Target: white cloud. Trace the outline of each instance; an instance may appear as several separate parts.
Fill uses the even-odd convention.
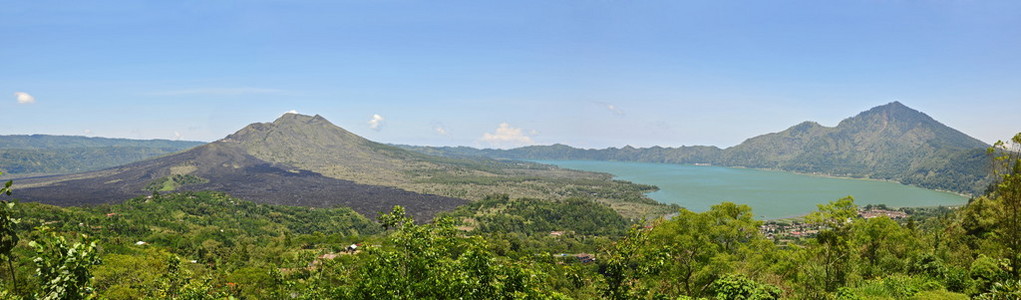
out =
[[[624,115],[624,111],[612,104],[607,104],[607,109],[611,111],[614,114],[620,116]]]
[[[182,135],[179,132],[175,131],[174,134],[174,140],[180,140]]]
[[[35,98],[31,95],[27,93],[23,92],[15,92],[14,94],[16,97],[18,103],[21,104],[28,104],[35,103]]]
[[[378,114],[373,114],[372,119],[368,121],[370,128],[374,130],[379,131],[382,124],[384,120],[384,118]]]
[[[448,131],[442,123],[438,122],[434,122],[430,125],[434,128],[433,129],[436,134],[445,136],[449,133]]]
[[[240,88],[207,88],[189,89],[166,91],[151,93],[151,95],[162,96],[198,95],[233,96],[251,94],[272,94],[285,92],[278,89],[260,88],[242,87]]]
[[[623,110],[617,106],[613,104],[605,102],[597,101],[593,102],[597,104],[604,107],[616,116],[624,116],[625,114]]]
[[[286,114],[299,114],[299,112],[295,110],[290,110],[286,112],[284,113]]]
[[[89,135],[92,134],[92,130],[90,129],[87,129],[83,130],[83,132],[85,135]]]
[[[525,134],[522,129],[511,127],[511,125],[507,123],[501,123],[494,133],[484,133],[481,140],[488,143],[492,146],[497,147],[511,147],[535,144],[531,137]],[[532,134],[537,133],[533,129]]]

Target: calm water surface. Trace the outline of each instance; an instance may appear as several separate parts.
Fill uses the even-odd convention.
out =
[[[712,205],[726,201],[750,205],[756,217],[768,219],[802,215],[816,210],[817,205],[851,195],[858,205],[875,204],[885,204],[892,207],[919,206],[960,205],[966,203],[967,198],[951,193],[941,192],[889,182],[823,177],[797,174],[785,172],[721,167],[652,163],[599,161],[536,161],[571,169],[609,173],[617,179],[658,186],[661,190],[648,194],[650,198],[665,203],[675,203],[694,211],[705,211]]]

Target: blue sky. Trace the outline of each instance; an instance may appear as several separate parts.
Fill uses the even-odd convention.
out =
[[[830,126],[863,110],[897,100],[988,143],[1009,137],[1021,130],[1021,1],[359,1],[42,1],[6,2],[0,9],[0,113],[0,134],[55,134],[214,141],[252,122],[269,122],[288,110],[321,115],[344,128],[374,140],[391,143],[493,147],[561,143],[582,147],[712,145],[727,147],[759,134],[778,131],[808,119]]]

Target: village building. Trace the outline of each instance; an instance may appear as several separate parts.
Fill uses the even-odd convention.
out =
[[[883,216],[889,217],[891,219],[898,219],[907,218],[907,213],[900,211],[884,210],[878,209],[872,209],[874,210],[861,211],[859,214],[860,217],[867,219]]]
[[[591,254],[584,253],[580,253],[575,255],[575,258],[577,258],[579,262],[584,263],[588,263],[593,262],[597,259]]]

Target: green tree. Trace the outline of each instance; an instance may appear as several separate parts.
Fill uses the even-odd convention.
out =
[[[922,247],[921,243],[913,234],[911,230],[902,226],[892,219],[885,217],[878,217],[869,219],[860,220],[853,225],[852,233],[854,238],[853,242],[860,255],[861,262],[858,267],[862,269],[862,275],[865,279],[906,271],[908,264],[908,259]]]
[[[392,229],[384,245],[366,247],[366,252],[357,255],[365,262],[354,272],[351,289],[334,296],[341,298],[376,299],[489,299],[544,298],[554,293],[539,288],[545,274],[526,265],[500,261],[487,249],[485,242],[481,237],[465,237],[455,228],[453,219],[443,217],[431,224],[417,225],[403,214],[403,210],[398,205],[391,213],[380,217]]]
[[[631,299],[637,297],[634,289],[639,279],[651,272],[650,267],[655,269],[655,266],[644,261],[649,254],[647,250],[648,231],[636,225],[631,228],[625,238],[607,249],[606,259],[600,262],[599,271],[606,283],[602,295],[611,299]]]
[[[755,220],[749,206],[725,202],[711,207],[709,211],[697,213],[681,208],[679,214],[670,220],[656,223],[645,233],[633,233],[611,249],[611,255],[602,272],[610,286],[605,295],[616,298],[629,298],[650,296],[643,294],[677,296],[707,297],[712,295],[711,284],[723,276],[738,270],[754,270],[752,266],[760,259],[759,255],[772,252],[773,244],[760,234],[758,228],[761,222]]]
[[[1010,275],[1008,269],[1009,262],[1005,259],[995,258],[984,255],[979,255],[972,263],[969,269],[970,285],[968,293],[974,295],[989,291],[997,283],[1007,280]]]
[[[742,275],[729,274],[713,282],[711,288],[714,292],[715,299],[722,300],[768,300],[779,299],[781,294],[781,290],[775,286],[770,285],[757,282]]]
[[[1021,299],[1021,280],[1007,280],[1009,281],[995,283],[988,292],[979,295],[974,299],[985,300],[1012,300]]]
[[[998,223],[999,236],[1007,251],[1006,258],[1010,260],[1010,272],[1015,279],[1021,278],[1021,133],[1017,133],[1009,142],[998,141],[988,151],[995,154],[995,161],[999,163],[995,165],[994,171],[999,180],[996,185],[992,196],[1000,204],[1002,208]]]
[[[101,262],[98,256],[96,242],[89,240],[88,236],[81,234],[81,241],[71,244],[63,237],[51,232],[49,239],[32,241],[28,244],[36,250],[37,255],[33,260],[37,267],[36,274],[39,278],[42,290],[34,296],[38,299],[86,299],[92,297],[94,292],[91,284],[92,278],[90,267]]]
[[[15,258],[13,252],[14,247],[16,247],[19,241],[19,238],[16,231],[16,226],[20,221],[13,217],[15,203],[0,200],[0,256],[6,260],[11,279],[12,288],[16,293],[19,286],[17,281],[16,270],[13,264]],[[12,195],[12,181],[7,181],[0,189],[0,195],[8,196]]]
[[[382,227],[386,230],[394,229],[398,229],[402,227],[406,224],[412,223],[412,219],[408,217],[403,207],[399,205],[395,205],[392,209],[390,213],[381,213],[378,219]]]
[[[857,207],[854,203],[853,197],[849,196],[826,204],[818,204],[818,211],[806,216],[809,223],[825,227],[818,234],[815,239],[817,243],[816,256],[820,261],[822,286],[826,292],[833,292],[844,285],[852,273],[855,265],[853,261],[854,255],[850,238],[851,223],[857,216]]]

